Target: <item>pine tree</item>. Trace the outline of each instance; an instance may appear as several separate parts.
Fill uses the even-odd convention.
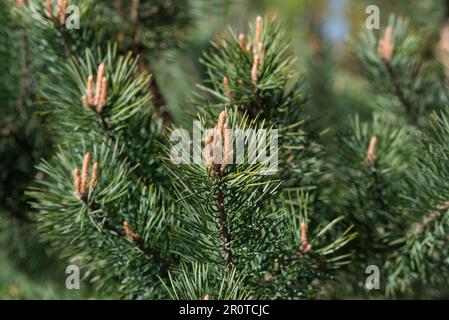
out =
[[[440,40],[427,45],[423,35],[430,30],[415,31],[410,27],[407,19],[392,15],[377,37],[374,31],[364,30],[355,42],[354,50],[374,91],[376,110],[371,121],[361,122],[357,117],[352,123],[352,132],[341,136],[339,144],[341,150],[338,164],[340,181],[346,187],[338,195],[341,206],[346,209],[360,237],[353,243],[356,253],[353,268],[361,270],[370,265],[377,265],[383,274],[381,289],[388,296],[424,297],[446,295],[444,288],[447,278],[447,251],[445,247],[447,201],[444,194],[445,182],[445,133],[447,129],[447,117],[445,108],[448,102],[446,77],[444,67],[439,60],[447,55],[444,45],[447,37],[443,27]]]
[[[65,77],[62,73],[75,71],[65,67],[73,61],[86,55],[86,50],[96,52],[100,46],[107,50],[106,41],[117,43],[108,47],[115,51],[145,55],[139,60],[140,64],[126,56],[119,62],[124,64],[120,72],[132,72],[137,68],[150,72],[149,62],[165,52],[182,45],[186,28],[191,28],[200,8],[200,1],[193,1],[183,5],[169,1],[115,1],[111,8],[109,2],[77,1],[18,1],[8,0],[1,3],[2,27],[0,31],[1,42],[0,51],[3,85],[0,93],[2,100],[1,140],[2,168],[0,193],[1,201],[1,247],[8,251],[15,267],[26,270],[26,276],[37,277],[40,282],[43,274],[55,281],[57,289],[63,286],[64,268],[55,257],[49,257],[48,243],[41,236],[42,246],[37,238],[34,212],[30,212],[26,203],[30,198],[23,195],[24,190],[36,174],[37,180],[44,179],[44,175],[36,171],[35,166],[42,156],[48,157],[54,144],[61,144],[72,135],[73,126],[61,128],[56,124],[63,117],[76,116],[77,111],[59,116],[57,107],[67,108],[67,96],[59,94],[58,87],[49,85]],[[144,112],[145,116],[133,122],[134,128],[120,133],[121,137],[127,137],[129,145],[137,134],[147,137],[148,131],[155,132],[160,130],[162,121],[151,117],[170,118],[165,100],[155,80],[141,79],[131,85],[132,104],[140,99],[136,92],[148,86],[156,104],[157,112]],[[129,148],[127,156],[148,159],[140,147]],[[12,293],[12,297],[29,296],[18,288],[18,294]],[[31,296],[40,289],[32,289],[28,290]],[[147,171],[153,172],[150,159]],[[110,133],[109,139],[119,139]],[[150,100],[148,93],[142,100]],[[125,31],[134,37],[125,37]],[[146,151],[152,147],[146,142],[147,146]],[[64,87],[71,93],[72,88]]]
[[[197,33],[198,20],[209,5],[204,1],[134,0],[102,1],[83,0],[9,1],[0,3],[0,66],[2,70],[0,142],[2,161],[0,192],[0,239],[7,272],[27,271],[16,276],[20,282],[29,282],[29,292],[22,292],[8,281],[1,297],[75,297],[60,289],[63,270],[69,263],[81,267],[83,292],[76,297],[142,299],[257,299],[445,297],[448,277],[447,222],[447,159],[449,38],[447,1],[423,1],[408,12],[411,19],[392,14],[379,30],[364,30],[350,44],[355,60],[364,72],[365,82],[353,75],[337,73],[335,51],[320,38],[309,58],[309,74],[300,74],[290,41],[282,24],[270,14],[247,25],[218,34],[201,56],[198,76],[185,77],[199,81],[190,98],[184,97],[185,112],[177,113],[171,103],[173,93],[181,84],[167,81],[160,61],[190,54],[182,48],[193,45],[187,35]],[[369,291],[365,286],[366,269],[374,265],[380,269],[380,290]],[[410,9],[409,3],[385,4],[384,8]],[[43,279],[28,276],[44,268],[49,272]],[[361,111],[347,122],[341,121],[356,110]],[[350,79],[351,83],[341,92],[341,83]],[[42,280],[43,289],[33,286]]]
[[[292,78],[292,58],[288,51],[288,44],[278,23],[258,17],[254,29],[254,36],[236,38],[232,33],[205,56],[204,61],[210,75],[209,84],[198,93],[199,121],[204,126],[216,124],[205,139],[203,147],[221,150],[221,140],[224,145],[223,158],[217,164],[218,151],[201,162],[188,165],[174,165],[169,157],[174,145],[164,133],[167,129],[160,122],[166,118],[159,111],[150,73],[132,54],[120,54],[122,46],[111,45],[105,50],[81,49],[82,44],[90,42],[88,30],[78,34],[84,41],[64,38],[63,30],[58,34],[58,21],[53,22],[56,34],[55,41],[64,44],[60,56],[66,58],[52,63],[53,72],[46,78],[42,92],[52,131],[58,138],[58,152],[51,159],[43,161],[38,167],[44,178],[36,181],[29,191],[41,235],[65,258],[81,266],[85,277],[93,282],[96,288],[117,297],[136,298],[180,298],[201,299],[207,296],[211,299],[252,298],[296,298],[313,296],[316,286],[332,277],[334,269],[348,262],[348,254],[335,254],[338,249],[355,237],[350,228],[338,235],[333,230],[343,217],[327,222],[309,212],[307,190],[319,170],[313,160],[317,151],[310,147],[305,133],[297,129],[301,124],[301,80],[289,88],[289,82]],[[232,143],[225,129],[265,128],[269,137],[275,128],[282,132],[281,149],[277,145],[269,151],[280,156],[279,171],[273,176],[260,174],[264,164],[254,164],[248,155],[240,164],[228,164]],[[47,26],[45,8],[30,4],[31,12],[23,11],[23,15]],[[251,139],[262,137],[245,137],[245,143],[250,145]],[[89,12],[89,6],[80,12]]]

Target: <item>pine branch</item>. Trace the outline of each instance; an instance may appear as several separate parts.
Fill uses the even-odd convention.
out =
[[[411,124],[416,124],[417,120],[416,116],[413,112],[413,104],[408,100],[399,83],[393,68],[390,61],[382,60],[387,71],[387,73],[392,84],[394,89],[395,95],[396,95],[403,106],[408,117],[409,117]]]
[[[171,263],[166,259],[162,257],[160,253],[156,250],[146,245],[140,237],[136,239],[130,239],[132,243],[144,253],[148,257],[153,259],[163,266],[167,271],[170,267]],[[112,225],[106,220],[102,220],[101,223],[104,228],[104,230],[109,232],[119,237],[126,237],[126,232],[124,232],[122,228],[118,228]],[[92,212],[96,212],[95,211],[100,209],[99,205],[95,203],[88,203],[85,201],[83,201],[85,205],[87,205]]]
[[[117,140],[115,136],[110,129],[108,124],[103,114],[101,113],[96,113],[97,120],[99,124],[101,129],[106,136],[110,139],[113,144],[114,144],[118,141]]]
[[[371,175],[373,180],[374,186],[374,196],[379,204],[381,205],[381,209],[385,212],[388,212],[389,209],[387,203],[386,203],[384,198],[382,195],[382,183],[381,178],[378,171],[378,166],[376,162],[377,161],[373,161],[375,162],[369,163],[369,165],[371,169]]]
[[[222,188],[218,188],[216,192],[216,200],[219,213],[218,218],[219,216],[219,221],[221,238],[223,247],[224,255],[224,260],[226,268],[230,267],[232,263],[233,257],[232,250],[228,247],[231,241],[231,237],[228,228],[228,221],[226,212],[224,204],[223,193],[221,189]]]

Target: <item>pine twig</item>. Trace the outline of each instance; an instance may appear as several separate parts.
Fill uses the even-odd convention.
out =
[[[389,77],[393,86],[395,94],[405,109],[406,114],[408,115],[412,124],[416,124],[417,119],[415,114],[414,116],[413,111],[413,104],[408,100],[399,83],[395,73],[392,66],[390,62],[388,61],[383,60]]]
[[[232,263],[233,259],[233,255],[232,251],[228,246],[231,241],[230,233],[228,227],[228,221],[226,212],[224,204],[223,194],[221,188],[219,188],[216,193],[216,201],[219,213],[218,220],[219,218],[220,233],[223,246],[224,258],[224,262],[227,269]]]
[[[171,264],[169,260],[164,258],[158,251],[148,246],[146,246],[142,239],[139,236],[138,239],[132,239],[131,242],[146,256],[153,259],[161,265],[167,270],[168,270]],[[118,228],[110,224],[107,220],[103,220],[101,224],[105,231],[118,237],[128,237],[127,233],[121,228]],[[86,199],[81,199],[83,203],[88,206],[89,210],[92,212],[99,210],[100,206],[96,203],[88,203]]]

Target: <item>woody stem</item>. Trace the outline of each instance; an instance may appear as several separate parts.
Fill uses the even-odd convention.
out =
[[[233,256],[231,249],[228,247],[231,241],[231,237],[228,228],[228,224],[226,211],[224,205],[223,193],[221,188],[218,188],[216,195],[216,201],[218,209],[218,214],[219,212],[218,218],[220,229],[220,234],[223,247],[225,268],[228,268],[232,264]]]

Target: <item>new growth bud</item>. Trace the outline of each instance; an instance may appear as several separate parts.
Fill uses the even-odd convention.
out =
[[[59,21],[61,26],[65,25],[66,14],[66,10],[68,5],[68,0],[58,0],[57,7],[57,12]]]
[[[228,164],[232,159],[232,137],[228,129],[227,120],[227,112],[225,111],[220,113],[217,124],[213,129],[209,131],[204,142],[205,146],[205,154],[206,166],[210,175],[215,178],[219,173],[223,174]]]
[[[223,86],[226,94],[230,99],[232,96],[232,92],[230,88],[229,81],[229,79],[225,76],[223,79]]]
[[[373,136],[370,141],[366,157],[366,161],[370,164],[373,165],[376,159],[375,154],[375,150],[377,142],[377,137],[375,136]]]
[[[392,60],[394,49],[394,45],[392,41],[393,32],[393,28],[392,26],[388,26],[385,31],[384,37],[383,38],[379,40],[378,48],[379,56],[384,60],[388,62]]]
[[[245,51],[246,51],[245,36],[245,34],[244,33],[240,33],[239,36],[238,41],[239,39],[239,44],[242,50]]]
[[[46,11],[46,15],[50,20],[53,16],[53,13],[52,0],[46,0],[45,3]]]
[[[125,234],[128,239],[133,242],[136,242],[140,240],[140,235],[136,233],[133,232],[129,225],[128,221],[125,220],[123,223],[123,227],[125,232]]]
[[[89,181],[89,176],[90,162],[91,158],[90,153],[86,153],[83,158],[81,173],[76,166],[73,172],[74,187],[75,191],[75,195],[79,200],[83,201],[87,200],[87,197],[89,193],[89,188],[92,189],[94,188],[98,178],[99,166],[97,162],[94,163],[91,176]]]
[[[312,247],[310,243],[308,241],[307,231],[307,227],[305,223],[303,221],[300,226],[300,232],[301,242],[300,251],[304,253],[311,251]]]
[[[105,75],[105,65],[101,63],[97,70],[97,77],[95,86],[94,90],[93,81],[93,75],[89,75],[86,85],[86,90],[85,94],[82,98],[84,105],[97,113],[101,113],[102,112],[107,101],[108,87],[108,81]]]

